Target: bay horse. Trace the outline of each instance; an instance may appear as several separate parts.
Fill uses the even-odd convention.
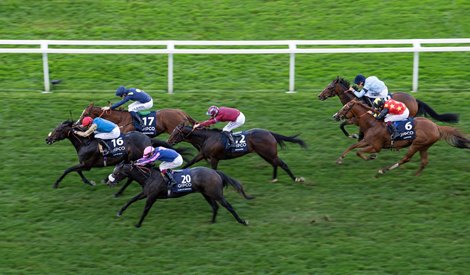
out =
[[[84,176],[82,171],[88,171],[93,167],[103,167],[117,164],[123,161],[128,162],[136,160],[142,157],[145,147],[150,146],[160,146],[171,147],[167,142],[156,139],[153,139],[139,132],[131,132],[123,135],[124,142],[127,144],[127,151],[122,157],[106,157],[106,161],[98,147],[98,140],[92,136],[86,137],[82,137],[73,133],[74,129],[80,129],[80,126],[74,125],[72,121],[67,120],[58,125],[48,136],[46,139],[46,143],[50,145],[57,141],[68,139],[75,148],[79,159],[79,164],[73,166],[66,169],[62,175],[56,181],[53,185],[53,188],[58,188],[59,184],[65,176],[71,172],[77,172],[80,176],[83,183],[93,186],[96,184],[89,180]],[[116,192],[115,196],[119,196],[121,194]],[[126,186],[131,183],[129,181]]]
[[[363,153],[378,153],[383,148],[389,148],[400,149],[408,146],[409,148],[405,156],[398,162],[378,170],[378,175],[383,174],[390,170],[394,169],[409,161],[416,152],[420,153],[421,160],[420,166],[415,175],[418,176],[428,163],[428,150],[433,144],[442,139],[452,146],[457,148],[470,149],[470,140],[465,137],[460,131],[455,128],[446,126],[440,126],[428,119],[423,117],[414,117],[416,138],[412,140],[396,140],[392,145],[390,135],[384,122],[376,120],[373,114],[372,108],[358,100],[352,100],[344,105],[336,115],[336,118],[345,118],[349,112],[357,119],[360,131],[364,133],[364,138],[358,142],[348,147],[335,162],[342,165],[343,160],[347,153],[356,148],[362,148],[355,154],[366,161],[374,158],[368,157]]]
[[[295,177],[285,162],[278,157],[277,146],[285,147],[285,141],[299,144],[303,148],[307,147],[304,141],[298,138],[298,135],[290,136],[284,136],[267,130],[256,128],[244,132],[245,136],[245,141],[247,145],[247,151],[241,152],[229,153],[225,151],[225,146],[222,139],[222,132],[218,129],[198,129],[194,130],[189,126],[179,125],[174,130],[167,141],[171,146],[184,140],[190,143],[200,151],[193,159],[186,164],[184,168],[189,166],[203,159],[209,160],[212,169],[217,169],[219,160],[231,159],[240,157],[249,153],[255,152],[262,158],[273,166],[273,173],[272,182],[277,182],[277,166],[281,167],[291,178],[294,182],[303,182],[305,178],[299,177]]]
[[[109,176],[108,185],[113,185],[126,177],[136,180],[142,187],[142,191],[130,200],[118,211],[117,216],[120,217],[127,208],[134,202],[147,198],[143,212],[139,221],[135,226],[140,227],[149,211],[157,199],[164,199],[181,197],[193,192],[200,192],[212,208],[212,218],[211,222],[215,223],[219,207],[218,203],[227,209],[240,224],[247,225],[246,221],[240,218],[229,202],[225,198],[223,192],[223,188],[230,184],[233,187],[246,199],[252,199],[254,198],[246,194],[241,183],[225,174],[223,172],[204,167],[199,167],[191,168],[189,174],[192,184],[191,191],[184,193],[172,193],[168,196],[168,190],[166,182],[158,169],[137,166],[132,164],[127,164],[121,163],[115,167],[113,173]]]
[[[125,110],[111,110],[103,111],[100,106],[95,106],[91,102],[90,105],[85,108],[77,122],[77,125],[85,116],[89,116],[93,118],[100,117],[113,122],[119,126],[122,133],[126,133],[135,130],[131,114]],[[179,109],[161,109],[156,112],[156,136],[166,132],[170,135],[176,126],[182,123],[191,125],[195,125],[196,121],[183,111]]]
[[[410,112],[410,117],[414,117],[418,115],[430,116],[437,121],[454,123],[458,122],[459,118],[458,114],[449,113],[439,114],[434,111],[429,105],[421,101],[406,93],[400,92],[390,94],[392,98],[405,104]],[[347,80],[338,76],[338,77],[331,82],[317,97],[322,101],[323,101],[330,97],[338,96],[342,104],[344,105],[350,101],[357,98],[354,93],[348,91],[350,84]],[[345,120],[340,126],[341,130],[346,136],[351,137],[344,127],[350,124],[357,124],[353,118],[349,120]]]

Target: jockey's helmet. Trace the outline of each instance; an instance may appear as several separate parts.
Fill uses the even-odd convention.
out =
[[[115,94],[120,97],[126,94],[127,93],[127,89],[123,86],[121,86],[117,89]]]
[[[376,98],[373,103],[373,107],[376,108],[380,108],[384,105],[385,101],[383,98]]]
[[[150,157],[153,153],[155,149],[153,149],[155,148],[151,146],[147,146],[144,150],[143,156],[146,157]]]
[[[220,109],[216,106],[210,106],[208,109],[207,113],[205,114],[212,116],[216,116],[218,114],[219,110]]]
[[[366,78],[364,75],[360,74],[359,74],[355,77],[354,82],[355,84],[360,85],[358,84],[362,82],[364,85]]]
[[[93,121],[93,119],[91,117],[87,116],[83,118],[82,121],[82,126],[85,127],[90,125]]]

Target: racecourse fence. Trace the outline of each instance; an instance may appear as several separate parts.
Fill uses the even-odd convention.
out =
[[[10,45],[9,48],[0,48],[0,54],[17,53],[42,54],[44,82],[44,92],[50,92],[48,54],[159,54],[168,55],[168,93],[173,93],[173,86],[174,54],[217,54],[221,55],[230,54],[290,54],[289,71],[289,87],[288,92],[295,92],[295,62],[296,54],[319,54],[372,53],[413,53],[413,63],[412,92],[418,92],[419,66],[419,53],[424,52],[470,52],[470,38],[459,38],[457,39],[407,39],[385,40],[288,40],[266,41],[109,41],[65,40],[0,40],[0,45]],[[102,46],[160,46],[165,48],[159,49],[103,49]],[[219,49],[201,49],[200,46],[210,46],[231,47],[250,46],[250,49],[229,49],[225,48]],[[88,48],[60,48],[61,46],[86,46]],[[279,49],[263,48],[267,46],[281,47]],[[88,46],[101,46],[94,49]],[[187,48],[194,45],[199,48]],[[447,44],[454,44],[451,46],[442,46]],[[29,47],[20,47],[23,45],[29,45]],[[33,49],[31,45],[39,47]],[[176,48],[181,45],[185,48]],[[356,48],[350,46],[362,46]],[[347,46],[349,47],[336,47],[338,46]],[[333,48],[324,48],[328,46]]]

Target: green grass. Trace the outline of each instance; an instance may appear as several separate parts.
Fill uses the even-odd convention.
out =
[[[135,203],[120,219],[114,216],[118,209],[140,189],[137,185],[130,187],[122,198],[115,199],[112,195],[116,191],[100,184],[94,188],[84,185],[76,174],[67,175],[58,190],[50,187],[64,169],[76,163],[76,155],[68,140],[47,146],[44,141],[49,131],[72,113],[74,119],[91,100],[103,105],[111,97],[103,93],[0,93],[6,104],[2,116],[1,194],[2,226],[0,244],[4,256],[0,259],[1,273],[19,272],[48,273],[146,273],[154,272],[185,273],[419,273],[463,274],[468,268],[469,235],[468,206],[468,151],[452,148],[442,141],[430,148],[430,163],[420,178],[412,176],[418,167],[418,158],[378,179],[374,178],[377,169],[397,161],[405,152],[382,151],[376,161],[364,162],[351,153],[340,167],[333,162],[352,141],[342,136],[336,123],[329,118],[340,106],[336,97],[323,103],[316,99],[317,93],[277,94],[241,92],[153,94],[160,108],[180,107],[199,120],[205,119],[205,105],[222,104],[240,107],[247,116],[246,128],[261,127],[286,135],[298,133],[309,145],[307,151],[291,144],[279,153],[295,174],[306,178],[305,184],[293,184],[285,173],[280,171],[278,184],[270,183],[271,167],[256,155],[221,162],[219,168],[242,182],[249,193],[258,197],[247,202],[231,189],[226,189],[227,197],[241,216],[249,221],[249,227],[240,226],[225,209],[220,209],[217,224],[210,224],[210,208],[198,193],[180,199],[157,201],[140,230],[133,227],[140,216],[144,202]],[[455,126],[468,133],[470,129],[467,103],[470,99],[467,93],[446,97],[446,104],[439,93],[423,93],[418,96],[440,112],[459,112],[463,121]],[[86,177],[98,181],[110,173],[111,167],[86,172]]]
[[[1,54],[0,59],[1,107],[0,114],[0,273],[63,274],[134,274],[151,273],[194,274],[274,273],[291,274],[464,274],[470,270],[469,189],[469,151],[451,147],[441,140],[429,150],[430,163],[419,178],[413,175],[419,165],[417,156],[409,163],[378,179],[373,177],[379,168],[396,162],[405,152],[382,151],[376,161],[364,162],[351,153],[340,167],[334,161],[353,141],[344,137],[331,117],[341,106],[336,98],[321,103],[315,96],[338,75],[351,80],[356,74],[375,75],[386,81],[391,91],[411,91],[413,54],[350,54],[298,55],[296,61],[296,94],[282,93],[288,89],[288,55],[179,55],[175,57],[175,94],[167,95],[167,57],[159,55],[49,55],[51,79],[61,79],[62,83],[53,87],[53,94],[41,94],[43,83],[41,55],[32,54]],[[210,224],[211,209],[198,193],[174,200],[157,201],[141,228],[134,228],[145,202],[137,202],[120,218],[114,217],[117,211],[140,187],[132,185],[120,199],[112,198],[116,190],[100,184],[94,187],[82,184],[77,174],[68,175],[57,190],[50,187],[65,169],[77,163],[75,151],[67,140],[46,146],[45,139],[49,131],[72,114],[75,120],[91,101],[99,105],[118,100],[112,95],[119,85],[139,87],[151,93],[157,108],[181,108],[198,120],[205,119],[206,108],[213,104],[239,107],[248,117],[244,129],[261,127],[286,135],[299,134],[310,145],[306,151],[293,144],[279,153],[295,174],[306,178],[305,184],[293,184],[282,170],[277,184],[270,183],[272,168],[256,155],[221,162],[219,168],[242,183],[255,200],[245,201],[229,187],[225,195],[240,215],[251,224],[247,227],[240,226],[225,209],[220,209],[217,224]],[[469,1],[197,1],[22,1],[6,0],[0,2],[0,39],[147,40],[226,40],[470,38]],[[414,95],[439,111],[461,113],[461,122],[453,126],[470,133],[469,53],[424,53],[420,55],[420,91]],[[98,181],[110,173],[111,167],[84,172],[88,178]]]

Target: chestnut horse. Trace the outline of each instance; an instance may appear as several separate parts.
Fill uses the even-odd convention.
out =
[[[441,114],[436,113],[430,106],[423,102],[406,93],[398,92],[391,94],[393,99],[401,102],[406,105],[410,112],[410,117],[414,117],[421,114],[425,116],[429,115],[430,116],[438,121],[455,123],[459,120],[458,114],[449,113]],[[342,78],[338,77],[330,83],[318,96],[319,99],[323,101],[330,97],[338,96],[342,104],[344,105],[353,99],[357,98],[354,93],[347,91],[350,87],[350,83],[346,80]],[[344,126],[350,124],[356,124],[354,120],[345,120],[340,126],[341,129],[346,136],[351,137],[347,131],[345,130]]]
[[[272,165],[273,169],[272,183],[277,181],[277,170],[278,166],[287,172],[291,179],[297,182],[303,182],[305,178],[299,177],[295,177],[285,162],[277,156],[277,145],[284,147],[285,141],[299,144],[301,147],[306,148],[305,142],[297,137],[297,135],[291,136],[285,136],[263,129],[251,129],[245,132],[245,139],[247,150],[243,152],[230,153],[225,151],[225,147],[222,138],[223,135],[219,129],[197,129],[195,130],[191,127],[180,125],[174,129],[167,142],[172,145],[182,141],[186,141],[190,143],[200,151],[184,168],[188,167],[197,162],[203,159],[210,160],[212,169],[217,169],[219,160],[237,158],[250,153],[255,152],[266,161]]]
[[[85,108],[77,122],[77,123],[81,121],[85,116],[89,116],[93,118],[100,117],[111,121],[117,124],[120,128],[122,133],[126,133],[131,131],[135,131],[131,115],[128,111],[122,110],[111,110],[103,111],[100,107],[96,106],[92,103],[87,107]],[[196,121],[183,111],[179,109],[161,109],[156,112],[156,137],[160,134],[165,132],[171,134],[175,127],[183,122],[186,125],[193,125]]]
[[[378,174],[382,174],[399,166],[409,161],[416,152],[420,151],[421,163],[416,175],[419,175],[428,163],[428,150],[433,144],[442,139],[445,139],[447,143],[454,147],[468,149],[470,148],[470,140],[467,138],[455,128],[446,126],[440,126],[428,119],[423,117],[414,117],[416,138],[413,140],[399,140],[391,142],[390,135],[384,122],[376,120],[373,115],[372,108],[358,100],[352,100],[344,105],[340,111],[334,116],[338,119],[345,118],[348,114],[352,114],[357,120],[361,132],[364,132],[364,138],[360,141],[348,147],[335,162],[342,165],[343,160],[347,153],[356,148],[362,148],[355,154],[366,161],[374,158],[363,154],[366,153],[378,153],[383,148],[392,148],[399,149],[410,146],[407,153],[400,161],[394,164],[378,170]]]

